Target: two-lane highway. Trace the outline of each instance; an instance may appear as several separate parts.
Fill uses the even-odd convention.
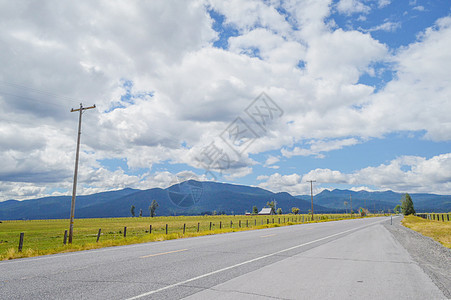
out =
[[[439,290],[381,224],[388,218],[363,219],[299,225],[143,244],[0,262],[0,299],[180,299],[186,297],[193,299],[308,299],[315,297],[342,299],[354,296],[376,298],[443,299],[443,295]]]

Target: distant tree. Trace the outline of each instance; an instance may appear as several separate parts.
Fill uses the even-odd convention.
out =
[[[254,205],[252,210],[252,214],[254,214],[254,215],[258,214],[258,210],[257,206]]]
[[[413,202],[409,194],[407,193],[406,193],[401,201],[402,201],[401,207],[402,211],[403,214],[406,215],[415,214],[415,211]]]
[[[213,215],[217,215],[217,211],[215,209],[212,214]]]
[[[267,202],[267,204],[266,205],[273,209],[275,209],[275,205],[274,201],[270,201],[272,202]]]
[[[142,209],[140,209],[139,216],[140,217],[142,217],[143,213]]]
[[[280,208],[277,209],[277,214],[280,215],[282,214],[282,209]]]
[[[130,210],[132,217],[135,217],[135,207],[136,206],[132,205]]]
[[[150,207],[149,205],[150,217],[154,217],[156,214],[155,212],[159,205],[158,204],[156,200],[152,200]]]
[[[300,209],[296,207],[293,207],[292,209],[292,213],[296,215],[299,213]]]
[[[400,206],[399,204],[395,206],[394,211],[395,214],[399,214],[401,211],[401,204]]]

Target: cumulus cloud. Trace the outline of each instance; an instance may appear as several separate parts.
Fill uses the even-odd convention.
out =
[[[290,150],[285,149],[281,149],[281,152],[284,156],[289,158],[295,156],[310,156],[312,155],[322,159],[325,155],[321,152],[327,152],[335,150],[342,149],[343,147],[355,145],[359,143],[359,140],[352,138],[347,138],[349,139],[337,140],[325,141],[321,140],[317,141],[318,140],[307,142],[311,145],[309,148],[305,148],[295,147],[294,149]]]
[[[451,53],[442,50],[451,46],[451,17],[445,17],[437,21],[434,27],[429,28],[420,35],[418,41],[400,50],[398,54],[393,58],[396,64],[397,74],[396,78],[387,84],[383,91],[372,96],[373,99],[369,105],[364,108],[361,116],[366,119],[374,131],[377,123],[380,131],[385,132],[393,130],[425,130],[427,138],[438,141],[450,140],[451,136],[451,126],[447,113],[451,108],[451,104],[448,100],[451,91],[448,78],[451,65]]]
[[[305,187],[306,183],[301,181],[302,179],[300,175],[296,174],[286,175],[282,175],[278,173],[275,173],[268,177],[259,177],[258,180],[267,180],[257,185],[262,188],[270,190],[276,192],[287,192],[291,194],[296,195],[307,189]]]
[[[439,194],[450,194],[451,180],[451,153],[434,156],[429,159],[416,156],[402,156],[391,161],[387,164],[382,164],[376,167],[369,167],[358,170],[352,173],[343,173],[337,170],[323,169],[315,169],[303,175],[298,174],[284,175],[277,173],[264,177],[259,178],[261,182],[258,186],[274,191],[288,191],[293,194],[305,194],[308,189],[307,180],[314,179],[323,189],[328,187],[328,185],[338,184],[353,185],[353,190],[373,190],[366,188],[362,188],[362,186],[375,186],[382,190],[392,190],[398,192],[433,192]]]
[[[70,190],[77,131],[77,114],[68,112],[74,106],[96,104],[98,109],[87,111],[83,116],[81,164],[80,173],[81,193],[131,186],[138,187],[162,186],[173,175],[151,172],[153,164],[177,163],[203,170],[196,159],[213,140],[221,143],[220,135],[238,117],[246,118],[244,110],[262,92],[266,92],[285,112],[264,131],[248,119],[244,119],[256,132],[255,141],[242,153],[229,152],[232,160],[226,171],[219,168],[230,181],[250,174],[257,163],[276,169],[276,157],[268,157],[266,162],[254,162],[248,155],[279,149],[285,158],[301,155],[320,156],[327,152],[354,145],[370,138],[401,130],[424,131],[426,138],[438,141],[451,140],[451,124],[448,120],[450,85],[451,58],[448,50],[451,46],[451,17],[440,18],[434,26],[423,31],[415,42],[395,51],[365,32],[329,26],[327,18],[335,8],[344,15],[369,13],[370,8],[361,1],[343,0],[334,6],[331,1],[292,0],[288,1],[198,1],[180,2],[173,1],[132,2],[119,4],[108,1],[63,3],[57,1],[31,2],[2,2],[0,12],[0,43],[2,47],[0,78],[0,178],[3,199],[20,198]],[[374,64],[390,62],[397,76],[379,91],[359,81],[363,75],[375,76]],[[215,32],[210,11],[223,15],[225,24],[237,32],[228,38],[226,49],[215,48],[213,44],[223,32]],[[102,160],[125,159],[128,169],[109,170]],[[396,24],[387,22],[377,30],[396,30]],[[391,1],[380,0],[377,6],[386,7]],[[333,174],[332,180],[339,180],[344,174]],[[138,175],[129,170],[146,169]],[[295,184],[289,190],[301,188]],[[219,143],[223,150],[229,146]]]
[[[340,0],[337,5],[337,10],[341,13],[345,14],[362,13],[368,13],[371,9],[369,6],[365,5],[362,1],[356,0]]]
[[[280,161],[280,157],[276,156],[269,155],[267,159],[264,164],[264,167],[269,168],[275,169],[279,169],[280,167],[278,165],[274,165]]]

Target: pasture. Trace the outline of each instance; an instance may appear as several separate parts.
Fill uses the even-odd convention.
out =
[[[149,217],[106,218],[86,219],[75,219],[73,244],[63,244],[65,230],[69,228],[69,219],[47,220],[3,221],[0,225],[0,260],[67,252],[130,244],[164,240],[245,230],[257,229],[270,227],[290,225],[306,222],[321,222],[351,218],[350,214],[317,214],[312,221],[310,215],[299,215],[288,214],[284,215],[259,216],[255,215],[246,216],[242,215],[193,216]],[[23,250],[18,252],[19,236],[23,231],[24,235]],[[98,243],[97,236],[100,228],[101,232]],[[124,238],[124,227],[126,227],[126,235]],[[355,213],[352,217],[359,217]]]

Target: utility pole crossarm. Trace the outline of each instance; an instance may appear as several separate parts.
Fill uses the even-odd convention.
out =
[[[73,108],[72,107],[71,112],[75,112],[77,111],[91,109],[96,108],[96,107],[95,103],[93,106],[87,107],[82,107],[82,104],[81,107],[76,109]]]
[[[79,154],[80,144],[81,130],[82,114],[84,110],[86,110],[96,108],[95,103],[93,106],[87,107],[83,107],[82,103],[80,103],[80,108],[74,109],[73,107],[70,112],[74,112],[79,111],[79,119],[78,130],[77,145],[76,152],[75,167],[74,174],[73,189],[72,193],[71,210],[70,221],[69,236],[69,240],[68,241],[70,245],[72,242],[73,234],[74,218],[75,206],[76,192],[77,182],[78,168]]]

